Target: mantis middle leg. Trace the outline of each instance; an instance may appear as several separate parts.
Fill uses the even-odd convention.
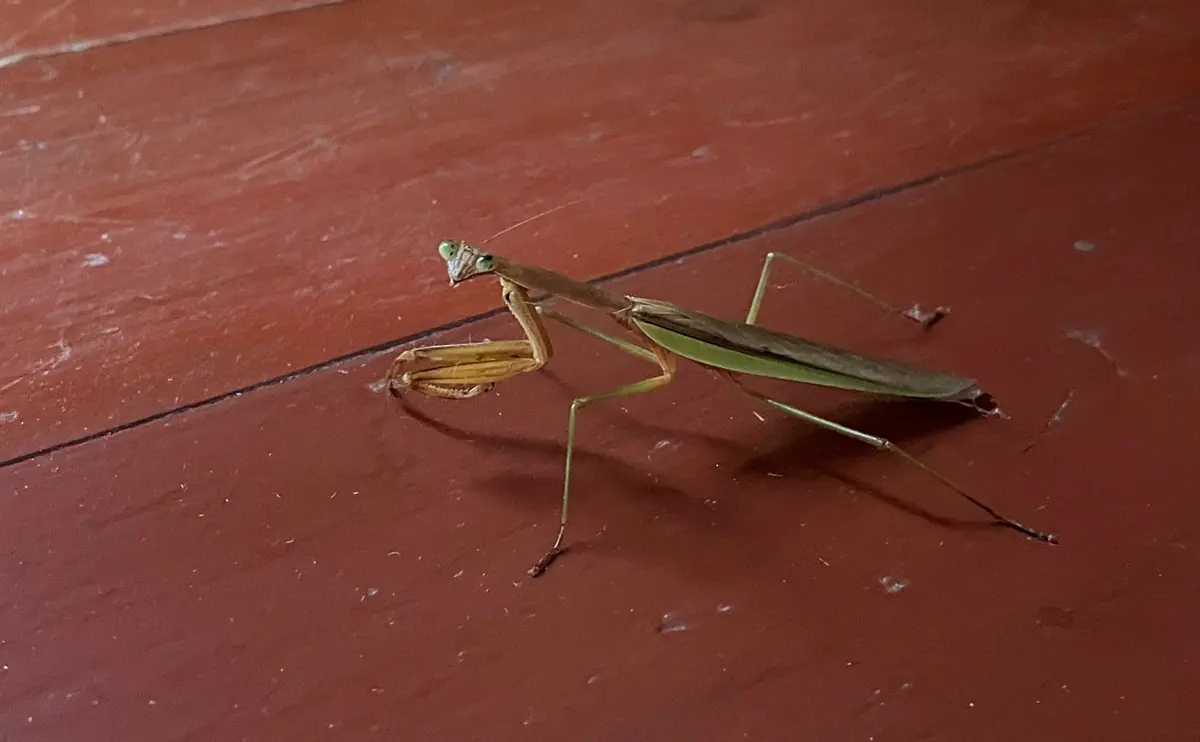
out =
[[[915,308],[908,310],[901,310],[852,283],[810,265],[790,255],[771,251],[765,258],[756,291],[746,318],[746,324],[754,324],[758,314],[767,286],[772,263],[776,259],[783,259],[820,278],[848,290],[873,303],[887,311],[917,322],[928,329],[942,319],[949,312],[949,308],[939,307],[932,312],[921,313]]]
[[[569,412],[560,524],[553,547],[527,572],[532,577],[540,576],[556,558],[567,550],[563,545],[565,530],[567,524],[572,462],[573,458],[577,413],[585,406],[597,401],[646,393],[662,387],[671,382],[676,372],[676,360],[674,356],[656,345],[650,350],[615,337],[544,307],[538,306],[538,313],[556,320],[572,328],[610,343],[630,354],[658,364],[661,371],[659,375],[597,394],[574,399]]]

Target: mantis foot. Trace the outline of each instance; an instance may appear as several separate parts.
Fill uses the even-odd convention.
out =
[[[1005,519],[1001,519],[1000,524],[1018,531],[1032,539],[1052,544],[1059,544],[1057,536],[1051,533],[1037,530],[1011,520]]]
[[[529,576],[535,578],[541,576],[551,564],[560,556],[566,553],[570,547],[561,546],[557,546],[548,552],[532,567],[526,572]]]
[[[531,577],[535,578],[543,574],[553,561],[568,551],[569,547],[563,545],[566,524],[565,519],[560,526],[554,545],[534,566],[527,570],[527,574]]]

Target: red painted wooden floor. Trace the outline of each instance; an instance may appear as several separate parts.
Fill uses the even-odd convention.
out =
[[[308,9],[208,1],[139,8],[82,3],[0,9],[0,305],[5,341],[0,367],[0,734],[19,740],[573,739],[1192,740],[1199,689],[1194,621],[1200,563],[1190,461],[1200,344],[1195,337],[1200,140],[1200,10],[1183,3],[783,3],[709,0],[537,6],[476,0],[410,9],[364,0]],[[500,306],[498,287],[484,281],[450,289],[434,247],[442,236],[477,240],[568,203],[491,243],[497,251],[587,278],[620,272],[606,287],[740,317],[767,250],[789,251],[904,305],[950,305],[953,313],[929,334],[784,267],[762,314],[770,326],[975,376],[1012,417],[976,421],[929,405],[886,403],[768,383],[776,395],[903,444],[1007,514],[1061,535],[1056,548],[980,525],[976,512],[901,463],[759,408],[691,365],[670,388],[582,412],[570,535],[577,548],[533,582],[523,572],[553,538],[569,399],[639,378],[646,364],[552,327],[558,353],[550,367],[469,402],[392,399],[371,389],[406,335],[410,345],[518,336],[509,315],[485,316],[432,336],[426,331]]]

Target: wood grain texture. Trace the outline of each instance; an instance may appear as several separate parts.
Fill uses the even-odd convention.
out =
[[[856,4],[716,1],[574,3],[450,2],[405,6],[365,0],[12,64],[0,70],[0,321],[6,337],[0,361],[0,461],[112,428],[492,308],[497,295],[447,290],[434,247],[444,237],[479,239],[563,203],[581,202],[502,237],[504,252],[588,279],[857,194],[1062,137],[1121,112],[1193,95],[1200,86],[1198,5],[1179,3],[977,3],[864,1]]]
[[[636,739],[1187,740],[1194,725],[1199,500],[1194,497],[1189,409],[1196,409],[1200,346],[1196,335],[1200,173],[1180,163],[1200,162],[1200,106],[1194,103],[1055,147],[610,282],[613,290],[668,299],[731,317],[744,313],[765,251],[791,250],[898,303],[949,304],[953,313],[930,334],[785,270],[764,303],[764,324],[981,378],[1012,419],[965,420],[941,406],[869,403],[815,390],[777,386],[783,398],[903,443],[996,506],[1062,536],[1057,548],[977,524],[973,510],[895,461],[749,405],[740,395],[687,365],[676,384],[655,394],[587,409],[581,419],[572,552],[534,583],[523,572],[554,536],[568,400],[644,375],[640,361],[552,327],[559,354],[546,372],[522,377],[471,403],[415,399],[409,412],[370,388],[391,359],[378,354],[0,470],[0,596],[0,732],[12,739],[150,742],[201,739],[631,740]],[[500,316],[434,337],[431,342],[517,336],[512,320]],[[490,288],[462,288],[461,306],[495,301]],[[1056,425],[1044,426],[1073,392]]]

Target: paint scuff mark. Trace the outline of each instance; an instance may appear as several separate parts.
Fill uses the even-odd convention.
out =
[[[86,267],[100,267],[106,265],[110,262],[109,258],[103,253],[88,253],[84,258],[83,265]]]
[[[0,412],[0,424],[5,424],[15,422],[19,419],[19,413],[16,411],[8,411],[4,412]]]
[[[663,451],[672,451],[679,447],[680,443],[679,442],[666,439],[659,440],[647,454],[647,459],[652,458],[657,453]]]
[[[1083,240],[1074,241],[1074,249],[1081,252],[1093,252],[1096,248],[1095,244],[1089,241]]]
[[[940,306],[931,311],[927,312],[922,311],[919,304],[915,304],[903,313],[904,316],[914,320],[927,329],[939,322],[950,312],[950,308]]]
[[[1128,376],[1128,372],[1120,366],[1116,360],[1101,344],[1099,331],[1095,330],[1071,330],[1066,333],[1068,338],[1075,340],[1095,350],[1111,363],[1116,371],[1117,375],[1123,378]]]
[[[367,385],[367,388],[373,393],[380,393],[386,390],[389,385],[389,381],[386,379],[380,379]]]
[[[1051,428],[1061,422],[1064,413],[1077,391],[1073,389],[1068,392],[1065,398],[1044,426],[1042,430],[1034,439],[1030,441],[1022,451],[1022,453],[1026,453],[1030,450],[1044,437],[1050,432]]]
[[[28,105],[0,112],[0,117],[17,117],[35,114],[41,111],[41,105]]]
[[[1065,609],[1055,605],[1045,605],[1037,611],[1036,619],[1037,625],[1041,627],[1060,628],[1066,629],[1071,628],[1074,624],[1073,611]]]
[[[688,626],[680,620],[680,619],[675,613],[670,612],[663,614],[656,631],[663,634],[681,632],[688,630]]]
[[[907,580],[901,578],[897,578],[889,576],[885,576],[879,579],[879,583],[887,594],[897,594],[904,590],[909,584]]]
[[[65,342],[65,338],[61,338],[53,345],[48,347],[52,349],[57,349],[58,353],[56,357],[48,360],[40,361],[34,364],[32,371],[34,373],[40,372],[44,376],[48,374],[62,364],[71,358],[73,351],[71,347]]]

